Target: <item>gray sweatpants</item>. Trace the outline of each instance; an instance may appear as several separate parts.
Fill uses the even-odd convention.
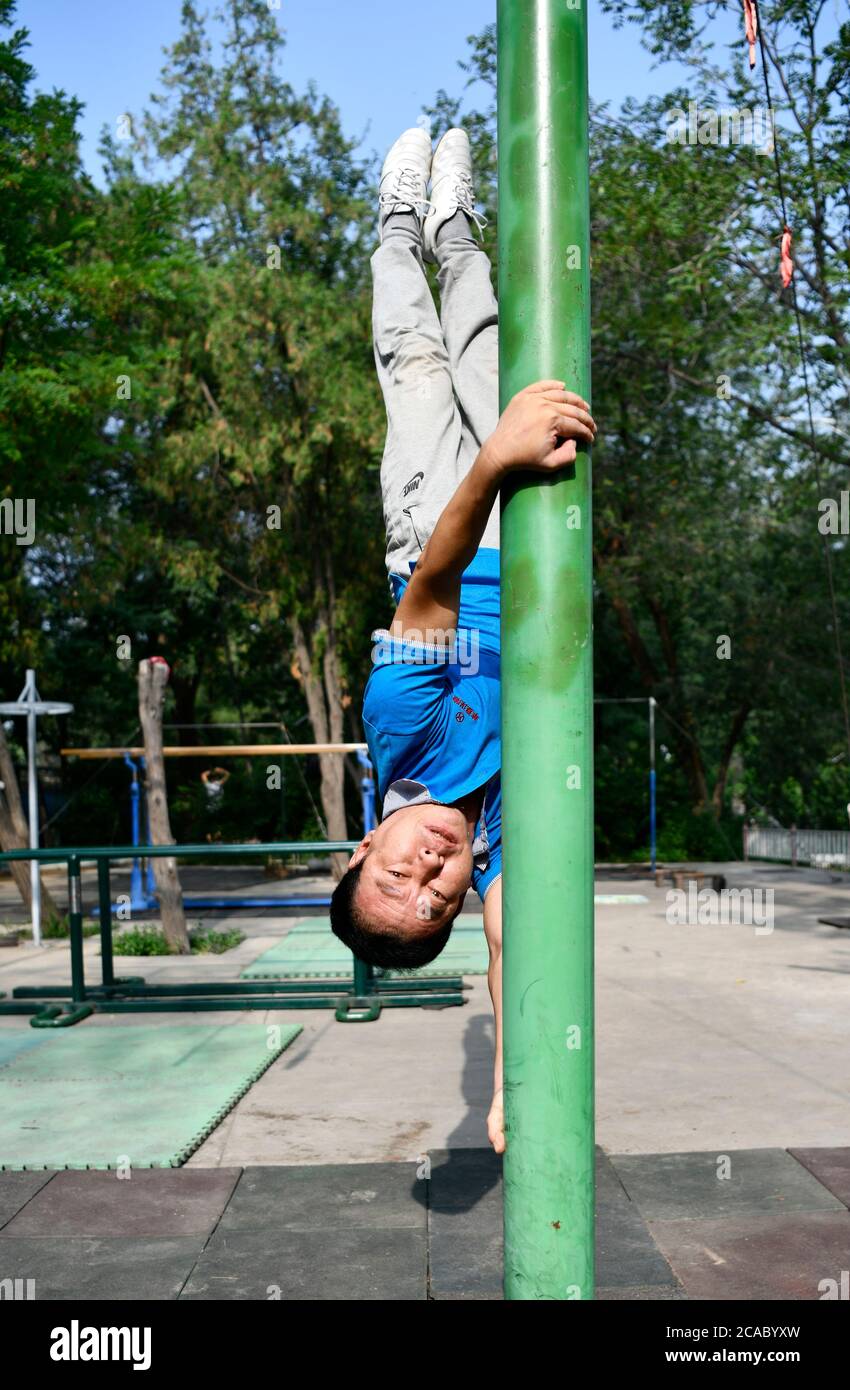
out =
[[[497,306],[490,279],[490,260],[471,237],[446,238],[437,248],[441,308],[439,317],[425,274],[419,237],[394,230],[372,256],[374,355],[387,413],[387,435],[380,474],[387,539],[386,561],[389,572],[407,576],[448,501],[471,466],[483,441],[491,434],[498,420],[498,349]],[[482,547],[499,546],[499,511],[496,503],[481,542]]]

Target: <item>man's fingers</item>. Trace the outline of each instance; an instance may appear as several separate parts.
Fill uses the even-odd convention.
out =
[[[565,388],[561,383],[554,388],[545,390],[544,394],[547,400],[555,401],[560,404],[566,404],[580,408],[589,414],[591,405],[576,393]]]
[[[565,381],[557,380],[542,380],[531,384],[525,390],[529,393],[542,393],[548,391],[564,390],[566,385]]]
[[[505,1142],[502,1124],[490,1121],[488,1124],[488,1138],[496,1153],[499,1154],[503,1153],[505,1149]]]
[[[571,438],[581,438],[592,444],[595,437],[595,428],[591,417],[586,417],[591,423],[587,423],[576,413],[569,414],[559,414],[556,418],[554,426],[560,436],[567,436]]]
[[[585,409],[577,405],[569,404],[561,408],[560,414],[580,422],[587,427],[595,434],[596,430],[596,424],[589,412]]]
[[[574,439],[567,439],[545,459],[546,467],[552,469],[562,468],[576,462],[577,448]]]

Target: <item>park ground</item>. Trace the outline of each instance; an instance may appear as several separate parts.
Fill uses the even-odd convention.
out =
[[[329,1011],[144,1015],[146,1026],[294,1022],[303,1029],[179,1168],[140,1170],[129,1185],[104,1172],[0,1172],[0,1256],[22,1274],[35,1270],[44,1297],[264,1298],[271,1287],[290,1299],[492,1299],[501,1296],[500,1164],[487,1149],[485,1120],[490,1098],[494,1030],[485,977],[470,976],[465,1007],[386,1010],[375,1024],[341,1025]],[[704,865],[734,887],[773,892],[772,931],[756,925],[682,925],[669,920],[669,893],[639,867],[600,866],[596,883],[597,998],[598,1288],[609,1299],[816,1299],[850,1267],[850,1073],[848,1058],[850,931],[821,924],[818,918],[850,914],[850,882],[845,875],[769,864]],[[214,919],[245,932],[243,943],[223,957],[116,959],[116,972],[160,980],[232,978],[290,928],[280,913],[240,910]],[[39,950],[28,944],[0,952],[0,988],[69,980],[68,945],[54,941]],[[139,1016],[102,1014],[76,1027],[115,1029],[140,1025]],[[97,938],[86,942],[87,979],[97,979]],[[0,1016],[0,1030],[24,1030],[27,1019]],[[328,883],[318,877],[297,887],[314,892]],[[0,909],[12,904],[12,889],[3,886]],[[216,870],[195,869],[209,888]]]

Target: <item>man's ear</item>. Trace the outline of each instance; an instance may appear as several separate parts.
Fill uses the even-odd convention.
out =
[[[370,830],[364,837],[353,853],[348,865],[349,869],[354,867],[362,861],[368,852],[374,837],[374,830]]]

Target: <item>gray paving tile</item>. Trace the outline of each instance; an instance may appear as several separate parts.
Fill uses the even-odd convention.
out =
[[[816,1147],[818,1148],[790,1148],[789,1153],[800,1163],[842,1203],[850,1209],[850,1148]]]
[[[132,1240],[122,1239],[100,1240],[78,1239],[50,1240],[39,1238],[4,1239],[0,1244],[0,1278],[34,1279],[36,1300],[122,1301],[127,1300],[175,1300],[201,1251],[203,1238]]]
[[[650,1222],[650,1229],[681,1282],[689,1299],[710,1300],[820,1300],[825,1293],[824,1281],[832,1279],[840,1290],[841,1272],[850,1268],[850,1213],[845,1210],[838,1212],[814,1212],[761,1215],[727,1214],[723,1219]]]
[[[475,1233],[465,1231],[442,1234],[430,1242],[430,1296],[436,1300],[502,1300],[503,1243],[501,1233],[489,1232]]]
[[[648,1285],[639,1286],[613,1287],[609,1288],[597,1287],[596,1294],[596,1301],[684,1301],[687,1297],[680,1285]]]
[[[654,1241],[645,1221],[633,1204],[627,1200],[602,1207],[597,1212],[596,1235],[596,1282],[598,1287],[657,1286],[675,1286],[676,1280],[666,1260]]]
[[[721,1155],[716,1152],[639,1155],[612,1155],[611,1160],[628,1194],[648,1221],[713,1218],[731,1214],[808,1211],[839,1211],[843,1205],[803,1167],[783,1149],[756,1149],[752,1150],[728,1150],[728,1179],[717,1176],[725,1169],[718,1162]]]
[[[293,1167],[246,1167],[220,1223],[222,1232],[305,1230],[379,1227],[384,1230],[410,1228],[425,1231],[427,1208],[426,1184],[416,1179],[417,1165],[403,1163],[312,1165]]]
[[[629,1200],[627,1193],[609,1155],[597,1146],[596,1153],[595,1175],[597,1204],[609,1201],[615,1201],[623,1199]]]
[[[502,1160],[490,1150],[476,1149],[430,1151],[430,1179],[428,1189],[429,1225],[432,1236],[463,1233],[497,1235],[501,1237],[503,1221]]]
[[[650,1234],[643,1216],[629,1197],[609,1156],[598,1149],[596,1164],[596,1283],[598,1288],[638,1286],[653,1287],[674,1286],[677,1281]]]
[[[268,1300],[278,1297],[283,1301],[417,1301],[426,1299],[427,1249],[425,1229],[328,1229],[294,1230],[277,1228],[272,1232],[264,1230],[217,1231],[201,1257],[180,1300]]]
[[[0,1171],[0,1230],[17,1215],[17,1214],[54,1176],[53,1172],[43,1171],[34,1172],[24,1171]]]
[[[64,1171],[57,1174],[0,1233],[0,1241],[12,1237],[123,1237],[130,1238],[161,1237],[175,1238],[212,1233],[240,1176],[241,1169],[135,1169],[129,1178],[119,1178],[114,1171]]]

